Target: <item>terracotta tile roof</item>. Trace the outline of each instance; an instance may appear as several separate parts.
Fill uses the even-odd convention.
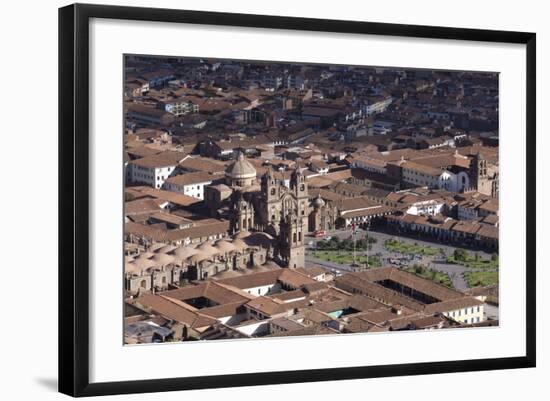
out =
[[[424,309],[424,313],[429,314],[445,312],[466,308],[484,305],[483,302],[473,297],[463,297],[459,298],[450,300],[426,305]]]
[[[361,319],[373,324],[377,325],[381,325],[390,320],[400,317],[401,316],[394,312],[390,308],[386,308],[386,309],[371,311],[363,313],[357,316],[361,318]]]
[[[161,294],[172,298],[182,300],[182,301],[194,298],[203,297],[211,300],[218,304],[236,303],[239,302],[245,303],[249,300],[249,296],[244,296],[238,291],[233,291],[230,287],[221,285],[216,281],[208,281],[197,285],[189,285],[178,289],[162,292]]]
[[[207,172],[203,171],[198,171],[196,172],[186,173],[170,177],[166,179],[165,184],[181,185],[179,186],[193,185],[201,183],[210,183],[218,177]]]
[[[339,203],[339,209],[343,212],[349,212],[358,210],[362,210],[370,208],[379,208],[380,206],[379,204],[374,202],[365,196],[349,198],[342,199]]]
[[[415,301],[395,291],[386,288],[378,284],[372,282],[363,277],[358,276],[354,273],[348,273],[335,279],[336,285],[340,288],[346,289],[348,287],[354,288],[360,290],[362,294],[372,298],[389,306],[396,305],[403,305],[413,310],[419,311],[423,309],[423,304]]]
[[[333,334],[338,334],[339,332],[331,328],[320,325],[311,325],[301,329],[278,333],[274,335],[270,335],[270,337],[273,336],[279,337],[290,336],[314,335]]]
[[[337,181],[345,180],[351,178],[352,174],[351,169],[344,169],[346,170],[342,170],[328,173],[323,176],[324,178],[332,180]]]
[[[486,224],[481,224],[479,230],[478,229],[477,234],[481,237],[487,238],[489,239],[498,240],[499,236],[499,231],[498,227]]]
[[[124,211],[125,215],[145,214],[158,212],[162,209],[155,200],[149,199],[140,199],[136,200],[125,202],[124,207]]]
[[[446,322],[447,320],[444,318],[440,316],[425,316],[427,317],[422,317],[418,319],[412,320],[411,323],[416,329],[423,329],[431,327],[437,326]]]
[[[204,157],[187,157],[179,163],[179,166],[185,169],[193,171],[198,171],[209,172],[213,174],[220,173],[224,173],[226,166],[226,164],[217,160]]]
[[[125,225],[125,233],[148,238],[154,241],[161,242],[165,242],[180,241],[188,238],[191,239],[201,238],[216,235],[226,235],[229,228],[229,222],[225,221],[222,221],[218,223],[205,225],[200,225],[188,228],[169,230],[167,230],[133,222],[127,222]]]
[[[162,152],[162,150],[156,149],[146,146],[138,146],[134,147],[131,147],[126,149],[126,151],[129,155],[134,157],[135,158],[141,158],[149,156],[158,154]]]
[[[186,155],[182,152],[170,151],[165,151],[160,153],[138,159],[132,161],[129,163],[143,167],[150,168],[159,168],[166,167],[177,166],[180,161],[183,160]]]
[[[417,162],[406,161],[401,163],[400,164],[402,168],[414,171],[421,173],[425,175],[434,176],[440,176],[443,172],[440,168],[436,168],[432,167],[422,164],[417,163]]]
[[[151,309],[152,313],[159,314],[168,319],[182,323],[193,328],[205,328],[218,322],[214,319],[191,310],[174,301],[160,295],[147,294],[138,298],[137,298],[135,302],[144,307]]]
[[[304,285],[317,283],[315,280],[309,277],[304,274],[299,273],[290,269],[282,269],[281,274],[277,277],[278,281],[295,289],[299,288]]]
[[[200,199],[183,194],[178,193],[171,191],[162,190],[149,187],[132,187],[126,189],[135,191],[133,192],[138,192],[142,194],[156,198],[160,200],[166,201],[179,206],[190,206],[194,204],[202,202]]]
[[[246,305],[250,308],[256,310],[267,316],[272,316],[284,313],[287,309],[283,301],[263,296],[261,296],[249,301]]]
[[[307,275],[309,277],[313,278],[327,273],[327,269],[324,268],[320,266],[308,266],[303,268],[298,268],[297,267],[296,272]]]
[[[385,214],[391,213],[396,210],[390,206],[378,205],[377,206],[368,208],[368,209],[359,210],[351,212],[342,213],[342,218],[349,218],[360,217],[380,215]]]
[[[258,287],[267,285],[275,283],[282,272],[282,269],[269,271],[249,274],[238,277],[233,277],[225,279],[218,280],[218,282],[236,287],[241,289],[245,289]]]
[[[416,290],[437,299],[441,301],[463,297],[463,294],[444,286],[403,271],[392,267],[386,267],[371,270],[359,273],[356,275],[360,275],[370,281],[377,281],[390,280]]]

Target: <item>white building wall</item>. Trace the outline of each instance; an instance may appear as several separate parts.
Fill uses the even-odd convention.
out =
[[[442,213],[444,206],[444,202],[434,202],[428,201],[430,202],[421,202],[413,204],[406,212],[407,214],[418,215],[422,214],[425,215],[434,215]]]
[[[270,284],[263,286],[250,288],[242,289],[252,295],[256,295],[259,296],[271,294],[279,292],[281,289],[281,285],[278,283],[272,283],[274,284]]]
[[[175,166],[168,166],[170,167],[155,168],[155,188],[159,189],[163,186],[166,179],[174,172],[175,168]]]
[[[455,174],[452,173],[448,171],[444,171],[438,179],[438,188],[445,189],[449,191],[456,191],[456,179]]]
[[[128,166],[128,176],[132,182],[145,184],[154,188],[159,189],[163,186],[164,182],[175,170],[175,166],[166,167],[158,168],[149,167],[145,167],[130,163]]]
[[[376,173],[385,174],[387,172],[385,167],[379,167],[372,164],[367,161],[361,159],[357,159],[353,161],[352,166],[356,168],[360,168],[365,170],[367,171],[371,171]]]
[[[447,170],[443,170],[439,176],[431,175],[414,170],[403,168],[403,181],[419,186],[426,186],[430,188],[434,188],[445,189],[452,192],[460,192],[464,189],[469,187],[469,177],[464,171],[457,174]]]
[[[402,171],[404,181],[418,186],[426,186],[432,188],[439,188],[439,176],[434,176],[422,173],[415,170],[408,169],[404,167]]]
[[[129,164],[131,181],[137,183],[142,183],[146,185],[154,187],[155,183],[155,172],[153,168],[148,168],[133,164]]]
[[[249,335],[254,335],[267,334],[269,331],[269,321],[265,320],[267,321],[258,321],[258,323],[243,325],[245,326],[239,326],[235,327],[235,329],[242,333]]]
[[[201,183],[197,183],[186,185],[179,185],[171,183],[166,183],[164,186],[167,190],[184,194],[185,195],[193,197],[200,199],[204,199],[204,190],[206,186],[211,184],[212,181]]]
[[[469,324],[482,322],[485,320],[484,313],[484,305],[480,305],[451,311],[443,312],[443,316],[444,315],[458,322],[463,323]]]
[[[473,208],[466,208],[459,206],[458,209],[458,219],[461,220],[470,220],[474,219],[478,217],[476,210]]]

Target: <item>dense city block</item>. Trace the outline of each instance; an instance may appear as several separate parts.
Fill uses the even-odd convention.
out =
[[[420,330],[498,326],[499,310],[499,110],[498,73],[207,59],[179,57],[126,56],[124,75],[124,260],[125,344],[139,343]]]

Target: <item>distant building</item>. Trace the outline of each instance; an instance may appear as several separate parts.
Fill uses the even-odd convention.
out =
[[[176,175],[167,178],[163,184],[163,188],[170,191],[177,192],[200,199],[204,199],[204,190],[206,186],[211,184],[216,177],[207,172],[195,172],[193,173],[188,173]]]
[[[190,101],[185,98],[177,98],[179,99],[168,100],[164,100],[159,103],[159,108],[176,116],[176,117],[185,116],[183,115],[198,113],[199,111],[199,105],[194,103]]]
[[[131,104],[128,109],[127,117],[129,121],[133,121],[140,125],[145,126],[170,126],[174,122],[175,118],[174,114],[155,108],[146,106],[139,104]]]
[[[372,97],[367,100],[364,105],[364,115],[369,116],[374,115],[382,112],[386,110],[388,106],[392,103],[392,98],[389,96],[386,97],[382,96],[378,96],[376,97]]]
[[[159,189],[162,187],[167,178],[174,174],[179,162],[184,159],[185,155],[183,153],[170,151],[166,151],[161,153],[130,161],[128,165],[128,175],[130,183],[140,183]]]

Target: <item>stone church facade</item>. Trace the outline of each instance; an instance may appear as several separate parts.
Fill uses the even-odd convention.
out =
[[[308,217],[310,212],[308,186],[304,176],[298,168],[292,173],[289,187],[285,186],[282,182],[274,177],[271,169],[261,179],[261,194],[258,205],[260,229],[279,239],[279,255],[288,266],[294,268],[305,266],[305,237],[308,231]]]
[[[237,158],[226,170],[226,185],[232,189],[232,194],[227,200],[228,215],[231,221],[230,228],[231,234],[237,234],[242,231],[262,231],[276,239],[277,246],[274,252],[274,259],[282,265],[292,268],[305,267],[305,245],[311,211],[308,192],[308,185],[305,177],[299,169],[293,172],[288,186],[281,180],[275,178],[274,172],[270,169],[261,177],[259,189],[257,185],[256,169],[240,153]],[[212,211],[222,205],[206,204]]]

